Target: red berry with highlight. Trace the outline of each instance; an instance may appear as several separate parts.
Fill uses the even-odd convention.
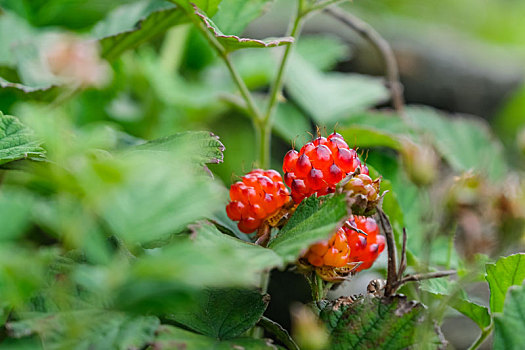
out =
[[[261,226],[265,220],[273,215],[281,209],[289,200],[290,194],[283,182],[281,175],[274,170],[266,170],[256,169],[243,176],[242,180],[233,184],[230,188],[230,197],[231,201],[226,207],[226,211],[229,218],[234,221],[238,221],[238,226],[239,230],[245,233],[251,233]]]
[[[303,199],[314,194],[323,195],[334,192],[337,184],[347,175],[356,171],[356,169],[362,165],[355,150],[349,148],[343,137],[339,134],[334,132],[327,137],[318,137],[314,140],[305,144],[298,152],[294,150],[289,151],[284,158],[283,167],[285,174],[285,182],[291,189],[291,194],[295,203],[299,203]]]

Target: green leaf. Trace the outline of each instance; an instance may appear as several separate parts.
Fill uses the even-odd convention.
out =
[[[224,48],[228,53],[239,49],[252,48],[263,48],[274,47],[291,44],[295,40],[291,37],[272,38],[262,39],[264,40],[246,38],[242,38],[236,35],[227,35],[222,32],[213,21],[209,18],[198,8],[194,8],[192,12],[197,16],[200,21],[202,21],[206,28],[217,40]]]
[[[273,128],[274,132],[284,140],[290,143],[299,136],[305,134],[305,132],[311,129],[311,124],[305,115],[290,103],[279,103],[276,110]]]
[[[401,149],[401,144],[397,136],[391,133],[382,131],[374,128],[361,126],[355,126],[351,127],[338,130],[339,133],[354,146],[369,148],[372,147],[388,147],[397,150]]]
[[[130,284],[146,282],[156,286],[162,283],[166,289],[177,291],[207,287],[249,287],[256,286],[260,280],[260,272],[274,268],[283,266],[283,260],[271,250],[235,238],[221,233],[215,226],[207,224],[192,226],[194,233],[191,237],[186,235],[176,237],[171,244],[160,249],[153,254],[142,257],[133,265],[128,279]],[[151,290],[151,294],[155,294],[156,290]]]
[[[11,98],[22,100],[47,101],[53,100],[57,96],[59,89],[57,86],[38,87],[31,87],[23,84],[17,83],[13,83],[0,78],[0,94],[10,96],[14,96]]]
[[[314,196],[309,197],[302,202],[288,222],[279,233],[277,237],[269,243],[268,247],[272,249],[287,262],[295,261],[303,250],[313,243],[320,240],[326,239],[335,232],[342,220],[349,216],[345,195],[336,195],[332,197],[328,196],[318,198]]]
[[[222,0],[169,0],[186,9],[186,10],[190,10],[195,7],[204,12],[206,16],[213,17],[216,13]]]
[[[259,292],[251,290],[231,289],[208,289],[198,294],[196,302],[185,305],[184,309],[167,316],[167,318],[176,322],[191,330],[210,337],[222,340],[234,338],[239,336],[256,324],[266,309],[269,299],[260,294]]]
[[[273,0],[222,0],[220,10],[213,18],[215,23],[224,31],[231,34],[240,35],[249,23],[250,23],[255,19],[260,16]],[[206,11],[210,17],[211,15]]]
[[[5,115],[0,112],[0,164],[4,164],[13,161],[23,159],[40,159],[44,157],[44,150],[39,146],[39,142],[35,139],[32,132],[15,117],[9,115]]]
[[[421,304],[411,301],[401,296],[394,296],[389,298],[379,298],[361,297],[354,301],[349,298],[341,298],[335,301],[326,303],[321,309],[320,318],[325,324],[330,334],[331,344],[330,349],[336,350],[357,349],[402,349],[410,347],[416,344],[416,329],[423,315],[424,308]]]
[[[338,62],[349,59],[351,55],[350,46],[339,37],[340,36],[323,34],[324,35],[309,35],[301,36],[300,40],[297,43],[297,53],[308,62],[319,70],[324,71],[332,70]]]
[[[491,133],[488,125],[479,119],[468,118],[456,116],[451,118],[439,113],[433,109],[421,107],[407,108],[406,113],[410,121],[421,131],[433,136],[435,146],[439,152],[456,171],[463,172],[472,169],[488,176],[493,180],[501,179],[506,172],[507,167],[501,144],[494,137]]]
[[[486,266],[486,278],[489,284],[490,290],[490,307],[492,313],[498,312],[502,313],[508,288],[515,285],[521,285],[525,279],[525,253],[520,253],[501,258],[494,263],[488,264]]]
[[[142,150],[178,153],[182,147],[182,149],[191,149],[191,152],[189,152],[190,160],[196,164],[215,163],[213,164],[221,163],[223,160],[224,145],[219,141],[219,137],[210,132],[202,131],[188,131],[179,133],[169,136],[154,140],[148,142],[137,146],[136,149]]]
[[[257,350],[275,350],[280,349],[275,345],[273,345],[271,340],[267,339],[240,338],[223,341],[198,334],[171,326],[161,326],[158,331],[157,337],[153,343],[151,348],[162,350],[176,349],[195,350],[209,349],[218,350],[230,350],[234,349]]]
[[[484,329],[490,325],[491,319],[488,308],[471,301],[465,291],[459,286],[457,282],[443,278],[431,280],[422,281],[420,285],[420,289],[430,293],[441,299],[446,298],[449,305],[474,321],[482,329]]]
[[[65,348],[84,349],[120,349],[141,348],[154,339],[154,335],[161,322],[155,317],[149,316],[138,316],[134,317],[120,313],[103,310],[78,310],[73,311],[54,313],[35,313],[23,314],[21,321],[9,322],[6,326],[10,335],[16,338],[25,337],[36,333],[42,340],[45,349],[61,349]]]
[[[286,88],[293,100],[313,118],[316,123],[330,127],[337,122],[344,122],[346,117],[350,114],[363,111],[379,103],[387,101],[389,94],[380,79],[356,74],[334,73],[324,73],[320,72],[298,55],[294,55],[290,66],[286,81]]]
[[[171,27],[188,21],[184,13],[177,8],[170,2],[163,0],[145,0],[124,5],[111,12],[104,20],[100,22],[93,28],[92,35],[99,40],[102,49],[101,56],[109,60],[112,60],[119,56],[122,52],[135,47],[161,34]]]
[[[521,349],[525,349],[525,337],[523,336],[525,333],[525,286],[518,287],[514,287],[510,289],[504,306],[503,313],[496,313],[494,317],[495,330],[494,337],[494,350]]]

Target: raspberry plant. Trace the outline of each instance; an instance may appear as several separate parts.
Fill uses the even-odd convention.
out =
[[[480,327],[470,349],[479,348],[492,335],[494,349],[523,349],[525,257],[522,251],[525,216],[524,182],[521,172],[507,164],[504,149],[480,119],[451,116],[424,106],[405,106],[395,55],[388,42],[369,25],[351,14],[357,4],[341,0],[299,0],[274,2],[270,0],[141,0],[93,2],[0,0],[0,116],[0,349],[369,349],[446,348],[448,335],[439,327],[459,313]],[[343,24],[341,30],[355,32],[374,48],[384,67],[384,78],[332,71],[338,62],[348,58],[347,45],[335,36],[301,35],[304,24],[314,16]],[[266,40],[243,35],[247,27],[270,8],[290,17],[287,34]],[[283,303],[281,298],[301,290],[311,297],[299,304]],[[488,293],[484,301],[475,292],[485,287]],[[293,281],[297,274],[308,283],[304,286]],[[285,276],[283,286],[275,276]]]

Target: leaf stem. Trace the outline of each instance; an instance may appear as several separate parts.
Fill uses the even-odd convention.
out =
[[[493,329],[493,324],[492,322],[489,326],[483,329],[480,335],[476,340],[468,349],[469,350],[475,350],[479,348],[484,342],[486,339],[491,333]]]
[[[261,120],[258,139],[259,141],[259,161],[261,166],[265,168],[269,166],[270,160],[271,133],[273,121],[272,118],[276,109],[279,96],[282,94],[285,73],[288,61],[294,45],[298,37],[301,30],[305,13],[305,0],[298,0],[297,9],[296,13],[287,35],[294,38],[294,44],[287,45],[285,49],[279,65],[276,77],[271,86],[270,89],[268,104],[264,116]]]
[[[186,14],[192,21],[195,26],[215,50],[226,65],[234,82],[237,86],[241,95],[245,101],[248,109],[255,124],[258,124],[254,121],[262,119],[261,114],[256,105],[252,96],[243,79],[233,65],[228,52],[211,32],[207,28],[203,22],[193,13],[189,13],[186,9]]]

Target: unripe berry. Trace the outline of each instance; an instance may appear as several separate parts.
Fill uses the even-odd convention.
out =
[[[284,184],[282,178],[279,173],[274,170],[266,170],[256,169],[243,176],[242,180],[233,184],[230,188],[230,197],[231,201],[226,207],[226,212],[229,218],[234,221],[238,221],[238,227],[241,232],[247,233],[251,233],[261,226],[263,222],[282,208],[289,201],[289,193]]]

